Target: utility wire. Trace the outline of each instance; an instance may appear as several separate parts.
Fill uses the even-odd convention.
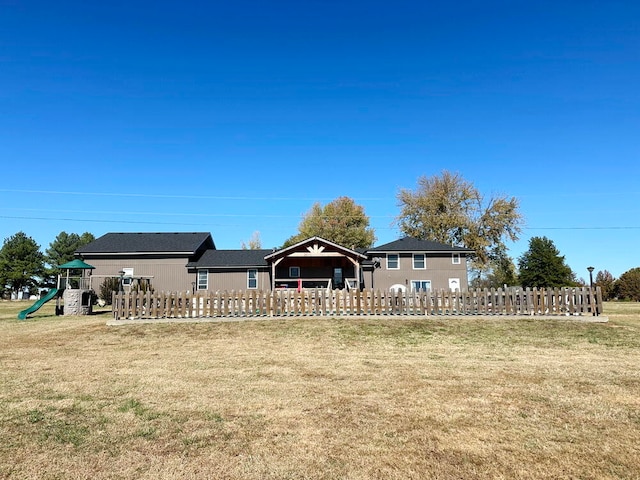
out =
[[[174,225],[197,226],[204,225],[200,223],[172,222],[133,220],[112,220],[96,219],[74,218],[48,217],[26,216],[16,216],[0,215],[0,218],[22,220],[38,220],[61,221],[89,222],[98,223],[144,224],[161,225]],[[569,226],[565,227],[522,227],[522,230],[633,230],[640,229],[640,226]],[[212,226],[237,227],[243,226],[238,224],[206,224]],[[375,229],[394,229],[391,227],[377,227],[376,225]],[[263,215],[243,215],[249,218],[251,216],[260,217]],[[229,217],[235,216],[240,217],[241,215],[229,215]],[[181,214],[166,214],[169,215],[183,215]]]

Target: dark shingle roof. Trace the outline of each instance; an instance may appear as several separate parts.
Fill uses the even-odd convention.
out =
[[[188,263],[187,267],[196,268],[218,268],[241,267],[267,267],[268,264],[264,257],[272,253],[272,250],[206,250],[203,254],[197,261]]]
[[[395,241],[369,249],[368,252],[404,251],[426,251],[435,252],[439,251],[448,252],[471,252],[471,250],[465,248],[452,246],[442,243],[429,240],[423,240],[411,237],[405,237]]]
[[[174,233],[107,233],[94,241],[78,249],[75,253],[84,254],[141,253],[169,253],[192,254],[202,248],[215,248],[211,234],[206,232],[176,232]]]

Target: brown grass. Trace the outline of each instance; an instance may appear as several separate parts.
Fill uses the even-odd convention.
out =
[[[25,322],[14,318],[27,303],[0,303],[0,478],[23,479],[158,479],[189,478],[252,479],[310,479],[639,478],[640,462],[640,304],[606,304],[609,324],[589,324],[563,320],[483,320],[464,318],[395,321],[339,319],[316,321],[302,319],[202,324],[165,324],[106,327],[107,314],[76,318],[54,316],[49,304]]]

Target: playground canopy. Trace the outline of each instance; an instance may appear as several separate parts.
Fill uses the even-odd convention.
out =
[[[74,259],[74,260],[58,266],[58,268],[63,269],[94,269],[95,267],[88,264],[79,259]]]

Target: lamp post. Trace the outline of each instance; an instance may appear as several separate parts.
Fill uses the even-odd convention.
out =
[[[123,279],[125,271],[121,270],[118,272],[119,276],[119,292],[122,292],[123,290]]]
[[[590,288],[593,288],[594,284],[593,283],[593,275],[594,267],[592,266],[588,266],[587,269],[589,273],[590,283]]]

